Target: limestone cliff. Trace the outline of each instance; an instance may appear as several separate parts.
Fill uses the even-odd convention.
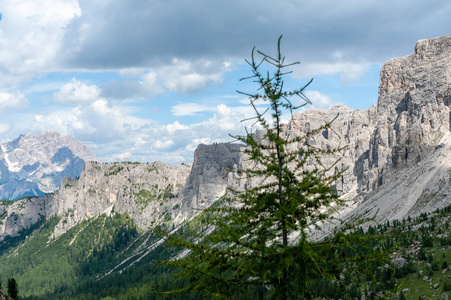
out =
[[[366,110],[352,110],[344,106],[335,106],[328,110],[320,109],[313,109],[294,114],[289,125],[289,130],[304,132],[316,128],[339,115],[332,125],[332,130],[324,131],[321,136],[315,137],[312,142],[322,147],[346,145],[339,169],[348,168],[341,181],[337,183],[337,188],[347,194],[354,190],[360,200],[389,181],[400,171],[416,165],[430,155],[443,137],[450,131],[451,77],[451,34],[439,38],[418,41],[415,47],[415,53],[388,61],[381,69],[378,104]]]
[[[225,194],[227,187],[235,185],[237,180],[237,175],[230,171],[237,170],[240,166],[240,149],[244,146],[237,144],[217,144],[213,145],[199,145],[194,154],[194,161],[192,169],[186,183],[184,191],[184,201],[183,205],[185,213],[208,207],[220,197]]]

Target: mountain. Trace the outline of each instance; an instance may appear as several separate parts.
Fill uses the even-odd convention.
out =
[[[127,212],[141,229],[145,230],[163,222],[178,225],[194,216],[201,209],[207,207],[224,194],[228,186],[234,184],[236,175],[228,171],[239,167],[241,145],[227,144],[199,145],[195,152],[193,166],[185,165],[176,167],[159,162],[151,163],[136,163],[122,162],[105,164],[94,162],[86,162],[83,171],[78,179],[64,177],[59,188],[55,193],[40,197],[29,197],[0,205],[0,241],[7,236],[14,237],[41,220],[57,216],[61,218],[55,229],[54,236],[56,237],[65,232],[81,221],[106,213],[116,212],[123,213]]]
[[[331,128],[312,138],[309,143],[323,148],[346,146],[341,154],[324,158],[324,165],[331,165],[340,158],[333,172],[346,171],[334,185],[344,198],[352,200],[352,212],[346,218],[380,211],[377,217],[379,221],[401,219],[410,214],[418,215],[423,212],[445,207],[451,200],[449,177],[451,171],[446,159],[449,155],[451,86],[451,34],[439,38],[417,41],[414,54],[388,61],[381,69],[378,104],[366,110],[353,110],[340,104],[329,109],[313,109],[294,114],[285,128],[288,135],[299,135],[334,119]],[[195,152],[193,165],[175,167],[162,163],[140,164],[123,163],[105,164],[87,162],[79,179],[64,177],[56,194],[37,198],[24,199],[9,205],[0,206],[3,222],[0,226],[0,238],[10,235],[14,236],[43,217],[48,218],[55,215],[63,217],[54,234],[59,235],[79,222],[111,210],[121,213],[128,212],[140,228],[144,230],[164,220],[176,226],[195,215],[199,209],[207,207],[224,194],[228,187],[243,187],[259,184],[257,178],[242,180],[234,173],[228,170],[246,168],[246,159],[240,152],[241,145],[227,144],[200,145]],[[14,141],[2,146],[2,161],[9,174],[27,174],[36,178],[46,178],[39,183],[41,189],[57,186],[54,182],[64,174],[77,175],[69,166],[76,166],[81,157],[87,160],[96,160],[86,148],[68,137],[61,137],[54,133],[47,133],[36,137],[32,135],[21,136]],[[35,158],[44,153],[48,153],[40,162]],[[342,213],[349,213],[349,208]]]
[[[79,176],[83,170],[84,161],[98,161],[97,157],[85,146],[81,142],[73,140],[70,136],[62,136],[55,132],[44,132],[37,135],[29,134],[19,136],[17,139],[0,145],[0,199],[13,200],[28,196],[41,196],[49,192],[53,192],[58,188],[63,177],[70,177],[74,178]]]
[[[143,263],[150,263],[162,255],[161,239],[152,234],[151,229],[158,226],[188,230],[204,230],[196,220],[196,216],[202,209],[210,206],[224,194],[228,188],[244,188],[262,183],[257,178],[241,179],[233,170],[246,168],[247,159],[241,152],[243,145],[231,144],[199,145],[194,154],[193,165],[171,166],[160,162],[148,163],[131,163],[123,162],[104,164],[87,160],[80,175],[62,178],[60,186],[54,193],[39,197],[29,197],[14,201],[3,201],[0,205],[0,246],[2,270],[11,275],[18,267],[24,272],[21,278],[38,289],[43,285],[26,275],[52,270],[55,263],[38,255],[44,252],[47,257],[58,252],[58,261],[68,267],[58,275],[61,282],[83,274],[83,280],[118,278],[123,274],[140,273],[133,268],[146,268]],[[310,139],[309,143],[325,149],[343,146],[342,153],[324,157],[324,165],[331,165],[341,159],[330,172],[345,172],[334,184],[343,198],[350,200],[348,208],[343,208],[339,217],[346,221],[375,215],[379,225],[417,216],[426,224],[430,213],[451,205],[451,108],[451,34],[439,38],[417,41],[414,54],[388,61],[381,69],[378,103],[366,110],[353,110],[340,104],[329,109],[312,109],[294,114],[284,129],[289,136],[301,135],[334,119],[331,128]],[[24,154],[31,150],[12,152],[27,140],[37,140],[41,138],[28,135],[2,146],[1,177],[13,176],[9,172],[36,174],[35,169],[50,168],[51,163],[69,162],[71,157],[83,157],[73,148],[66,146],[66,150],[54,150],[41,165]],[[15,258],[30,257],[30,265],[21,267],[21,260]],[[69,171],[69,163],[60,169]],[[92,283],[86,283],[86,289],[92,288]],[[55,291],[50,285],[45,292]],[[76,264],[86,259],[86,264]],[[152,273],[147,268],[145,274]],[[60,286],[61,291],[68,287]]]

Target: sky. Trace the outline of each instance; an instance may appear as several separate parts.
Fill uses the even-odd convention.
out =
[[[248,99],[235,91],[255,92],[258,87],[251,80],[239,81],[252,73],[244,59],[250,59],[252,47],[271,55],[276,54],[278,37],[283,34],[281,45],[282,53],[289,62],[300,61],[285,78],[287,89],[301,87],[314,78],[305,93],[315,108],[326,108],[341,103],[355,109],[366,109],[376,103],[380,69],[387,60],[413,53],[416,41],[450,34],[451,0],[365,0],[277,0],[176,0],[0,0],[0,144],[15,139],[21,134],[53,130],[81,141],[104,162],[121,161],[161,161],[172,164],[191,163],[196,145],[233,141],[230,135],[245,134],[243,120],[253,115]]]

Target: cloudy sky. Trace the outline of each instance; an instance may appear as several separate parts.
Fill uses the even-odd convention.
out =
[[[380,67],[386,60],[412,53],[416,40],[450,34],[451,0],[367,0],[277,0],[226,0],[147,0],[0,0],[0,143],[12,140],[22,133],[54,130],[82,141],[103,161],[162,161],[174,164],[192,161],[193,152],[198,144],[230,141],[228,134],[243,134],[243,124],[239,121],[252,114],[246,98],[237,94],[236,89],[251,92],[256,89],[251,81],[238,81],[251,73],[243,60],[250,57],[252,46],[270,54],[275,53],[277,39],[283,33],[282,50],[289,61],[301,61],[287,81],[288,87],[299,87],[314,77],[307,94],[315,107],[329,107],[335,104],[344,104],[356,109],[366,109],[376,102]]]

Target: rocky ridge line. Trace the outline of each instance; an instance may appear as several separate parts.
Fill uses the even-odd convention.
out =
[[[199,145],[195,152],[193,165],[172,166],[161,162],[149,163],[136,163],[122,162],[105,164],[93,162],[85,162],[85,168],[79,179],[65,177],[62,181],[59,190],[43,197],[31,197],[18,200],[12,203],[0,205],[0,241],[7,236],[18,236],[22,230],[31,226],[43,218],[47,219],[53,216],[61,217],[54,233],[54,237],[59,236],[82,220],[98,216],[103,213],[109,214],[113,212],[128,213],[142,230],[146,230],[162,223],[177,225],[198,213],[198,209],[206,208],[224,194],[228,186],[232,184],[234,177],[230,170],[238,168],[241,146],[232,144],[219,144],[217,145]]]

